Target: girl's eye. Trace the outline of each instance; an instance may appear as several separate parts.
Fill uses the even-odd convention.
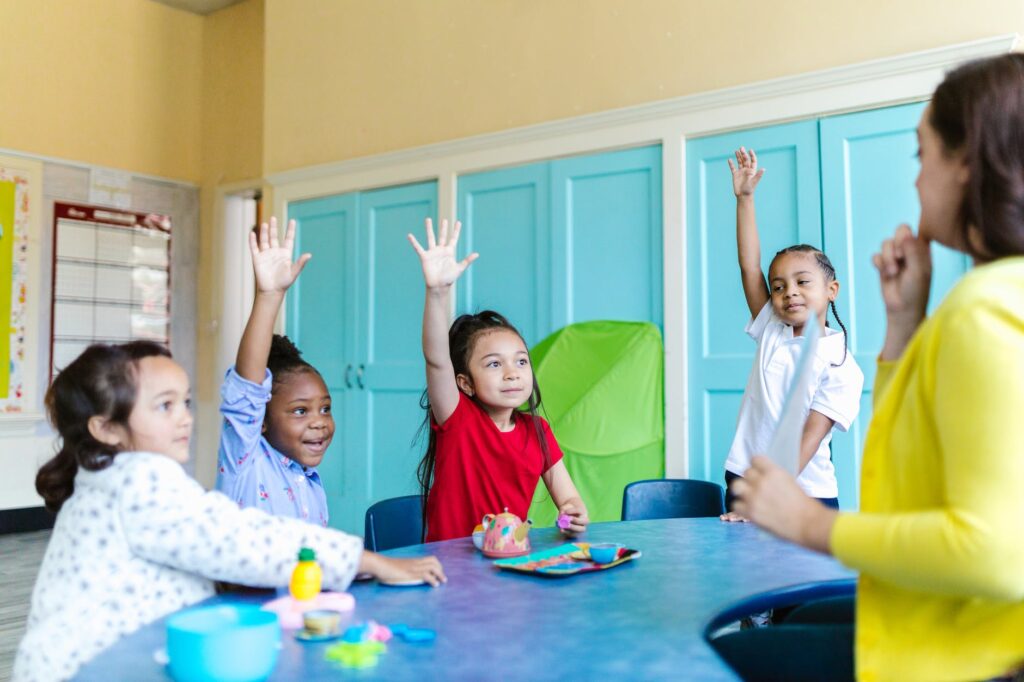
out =
[[[330,414],[331,412],[331,407],[330,405],[326,405],[321,408],[321,414]]]
[[[306,408],[303,408],[299,407],[301,408],[296,408],[292,413],[296,415],[301,416],[305,415],[307,411]]]
[[[490,361],[487,365],[488,368],[494,368],[499,366],[499,363],[496,361]]]
[[[798,284],[802,286],[810,283],[809,280],[802,280],[798,281]]]
[[[191,398],[187,398],[184,402],[186,407],[186,409],[191,410],[192,408],[192,400]]]
[[[523,358],[518,361],[519,366],[526,366],[530,363],[527,362],[529,361],[524,358]]]
[[[172,401],[165,401],[159,404],[158,409],[165,412],[170,411],[173,405]]]

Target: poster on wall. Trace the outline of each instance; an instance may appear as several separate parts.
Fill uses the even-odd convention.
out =
[[[29,416],[40,417],[40,407],[37,401],[37,349],[34,332],[38,323],[39,288],[38,253],[40,223],[39,218],[41,195],[41,166],[39,162],[14,157],[0,156],[0,423]]]
[[[170,337],[170,254],[171,224],[168,216],[57,202],[54,206],[54,251],[51,350],[51,378],[92,343],[121,343],[145,338],[168,346]]]

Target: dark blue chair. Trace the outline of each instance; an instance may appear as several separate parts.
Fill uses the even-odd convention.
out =
[[[632,482],[624,488],[621,517],[623,521],[680,518],[718,517],[725,512],[723,487],[715,483],[689,479],[655,479]]]
[[[368,550],[377,552],[423,543],[422,495],[409,495],[382,500],[368,507],[365,516],[364,546]]]

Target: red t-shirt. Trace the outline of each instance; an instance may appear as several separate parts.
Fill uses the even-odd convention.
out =
[[[544,456],[530,415],[516,412],[514,429],[508,432],[501,432],[486,412],[460,391],[459,403],[450,417],[442,425],[430,424],[436,433],[436,453],[434,477],[427,501],[427,542],[470,536],[485,514],[502,512],[505,508],[525,520],[540,476],[546,470]],[[546,420],[538,417],[548,448],[547,468],[558,462],[563,456]]]

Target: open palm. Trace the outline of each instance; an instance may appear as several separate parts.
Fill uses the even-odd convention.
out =
[[[730,159],[726,159],[732,173],[734,193],[737,196],[745,196],[752,195],[765,172],[764,168],[758,169],[757,164],[757,158],[754,150],[747,150],[743,146],[735,152],[736,164]]]
[[[411,233],[407,237],[420,258],[425,283],[428,288],[444,287],[453,284],[473,261],[478,258],[478,253],[472,253],[459,262],[456,257],[456,250],[462,223],[456,221],[453,229],[449,232],[447,220],[442,220],[439,233],[436,240],[431,219],[427,217],[425,224],[427,246],[425,250]]]
[[[257,292],[284,292],[290,287],[311,257],[308,253],[303,254],[293,263],[294,237],[296,225],[294,220],[289,221],[283,244],[279,243],[276,218],[272,217],[269,225],[263,222],[259,229],[259,237],[252,231],[249,235],[249,245],[252,256]]]

